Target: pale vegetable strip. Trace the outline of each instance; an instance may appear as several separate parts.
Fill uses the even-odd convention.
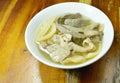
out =
[[[43,36],[50,30],[51,26],[55,19],[56,18],[52,18],[48,19],[47,21],[45,21],[41,24],[39,29],[37,33],[38,33],[36,39],[38,42],[40,40],[41,36]]]
[[[98,46],[98,47],[97,51],[90,53],[88,53],[85,57],[86,59],[90,59],[96,57],[94,56],[98,55],[101,50],[101,46],[102,47],[100,43]]]
[[[56,26],[54,22],[50,28],[49,32],[45,35],[44,35],[39,38],[39,41],[43,41],[49,39],[50,38],[54,35],[56,31]]]
[[[74,55],[74,56],[69,57],[62,61],[61,63],[64,64],[77,63],[81,63],[86,61],[86,59],[82,56],[78,55]]]

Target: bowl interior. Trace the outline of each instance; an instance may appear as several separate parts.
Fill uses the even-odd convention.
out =
[[[102,11],[92,6],[86,4],[74,2],[65,2],[67,3],[62,3],[51,6],[46,8],[38,13],[32,18],[27,27],[25,34],[25,41],[27,46],[29,50],[35,58],[36,58],[43,63],[50,66],[58,68],[69,69],[78,68],[86,66],[96,61],[102,57],[109,49],[112,43],[114,35],[114,32],[113,27],[110,20],[109,19]],[[66,14],[64,13],[79,13],[90,18],[91,19],[96,22],[104,24],[104,31],[103,40],[102,49],[100,53],[94,58],[82,64],[76,65],[72,65],[68,66],[54,63],[55,62],[52,62],[47,59],[42,55],[40,53],[34,41],[35,36],[37,28],[39,28],[40,23],[41,23],[45,20],[50,17],[55,16],[62,14]]]

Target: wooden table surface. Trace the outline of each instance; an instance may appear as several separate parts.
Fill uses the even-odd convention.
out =
[[[0,0],[0,83],[120,83],[120,0],[70,0]],[[67,2],[69,1],[80,2],[92,5],[98,8],[104,12],[110,19],[114,27],[115,34],[114,41],[111,48],[110,49],[104,57],[103,57],[98,61],[93,64],[86,67],[80,69],[68,70],[59,69],[50,67],[41,63],[34,58],[30,53],[26,47],[24,37],[26,27],[28,23],[35,14],[45,8],[51,5],[62,2]]]

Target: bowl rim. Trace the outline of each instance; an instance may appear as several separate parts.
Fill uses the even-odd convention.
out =
[[[39,61],[49,66],[62,69],[72,69],[81,68],[89,65],[97,61],[105,55],[108,51],[112,45],[114,38],[114,31],[113,26],[110,20],[106,14],[104,13],[103,13],[104,12],[99,9],[95,7],[84,3],[76,2],[63,2],[61,3],[55,4],[45,8],[37,13],[38,14],[35,14],[31,20],[29,22],[26,29],[25,34],[25,42],[28,49],[31,54]],[[95,59],[90,59],[92,60],[88,63],[84,64],[72,65],[74,66],[70,65],[71,66],[64,65],[50,64],[47,62],[41,59],[37,56],[36,55],[31,49],[30,45],[28,43],[29,41],[27,37],[28,37],[28,33],[29,27],[30,25],[37,15],[47,10],[52,7],[55,7],[59,5],[66,5],[70,4],[68,5],[73,4],[77,4],[86,6],[91,7],[96,9],[102,13],[107,17],[111,25],[113,31],[112,34],[113,32],[111,39],[112,40],[110,44],[109,43],[109,47],[104,53],[104,54]]]

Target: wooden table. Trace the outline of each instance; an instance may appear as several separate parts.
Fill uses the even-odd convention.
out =
[[[26,47],[24,39],[24,35],[26,27],[28,23],[35,14],[43,9],[48,6],[58,3],[63,2],[74,1],[79,2],[77,1],[79,0],[0,0],[0,83],[120,83],[120,0],[80,0],[79,3],[80,2],[92,5],[98,8],[104,12],[110,19],[111,20],[114,27],[115,34],[114,41],[111,48],[110,49],[104,57],[103,57],[98,61],[93,64],[86,67],[80,69],[68,70],[64,70],[50,67],[39,62],[32,56]]]

